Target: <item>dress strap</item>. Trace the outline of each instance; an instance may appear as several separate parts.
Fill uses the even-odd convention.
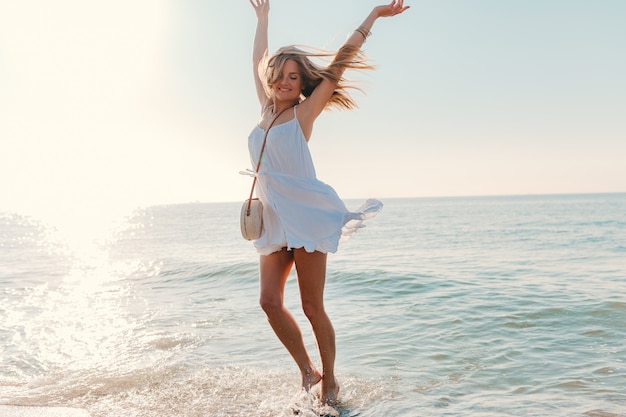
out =
[[[296,111],[297,105],[295,105],[294,108],[294,117],[297,121],[297,115]]]

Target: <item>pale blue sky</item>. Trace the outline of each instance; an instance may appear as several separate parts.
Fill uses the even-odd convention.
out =
[[[408,1],[412,8],[398,18],[378,20],[364,49],[378,69],[356,76],[366,94],[354,93],[360,109],[325,113],[319,119],[310,144],[320,179],[334,186],[343,198],[599,192],[625,192],[626,186],[626,2],[620,0]],[[244,199],[251,181],[237,172],[249,167],[246,140],[259,114],[251,74],[251,45],[257,19],[247,0],[150,0],[90,2],[79,0],[30,0],[0,4],[0,209],[87,208],[198,201],[235,201]],[[285,44],[301,44],[335,50],[378,2],[367,0],[271,1],[270,52]]]

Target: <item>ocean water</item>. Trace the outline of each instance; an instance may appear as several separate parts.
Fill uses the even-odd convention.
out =
[[[382,212],[329,258],[326,304],[337,333],[337,375],[342,388],[337,413],[343,417],[496,416],[626,416],[626,194],[410,199],[388,199]],[[15,213],[0,213],[0,405],[60,406],[86,409],[92,417],[231,416],[294,416],[294,407],[301,407],[299,416],[320,415],[300,394],[298,370],[271,330],[258,306],[257,256],[251,244],[239,238],[237,203],[160,206],[139,209],[114,222],[54,225]],[[315,343],[300,307],[294,274],[288,280],[286,300],[303,329],[307,345],[315,353]]]

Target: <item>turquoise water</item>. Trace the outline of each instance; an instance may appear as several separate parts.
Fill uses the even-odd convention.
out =
[[[381,213],[329,258],[327,307],[337,333],[337,373],[342,386],[340,416],[626,416],[626,194],[590,195],[415,199],[389,199]],[[0,213],[0,404],[83,407],[93,416],[293,416],[292,406],[299,403],[297,369],[270,329],[257,303],[257,257],[250,243],[242,240],[237,229],[239,203],[151,206],[110,224],[52,225],[16,214]],[[299,305],[294,275],[288,282],[286,301],[303,328],[307,345],[314,351],[315,344]]]

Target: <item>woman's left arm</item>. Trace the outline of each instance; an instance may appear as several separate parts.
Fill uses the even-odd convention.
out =
[[[381,17],[391,17],[402,13],[407,10],[410,6],[403,6],[403,0],[394,0],[388,4],[375,7],[361,24],[346,41],[333,61],[328,68],[333,72],[337,80],[339,80],[346,68],[336,62],[348,58],[353,58],[358,52],[371,32],[371,29],[377,19]],[[302,104],[299,108],[299,120],[312,126],[314,121],[324,109],[332,96],[337,86],[337,82],[332,80],[325,79],[316,87],[314,91]],[[351,57],[341,56],[343,50],[353,51]]]
[[[403,6],[403,0],[394,0],[389,4],[375,7],[363,22],[348,39],[343,46],[350,45],[360,48],[364,43],[366,39],[371,33],[371,29],[377,19],[381,17],[391,17],[402,13],[407,10],[410,6]]]

